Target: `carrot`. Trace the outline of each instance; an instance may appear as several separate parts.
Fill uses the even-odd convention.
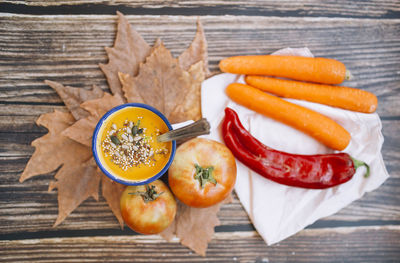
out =
[[[341,86],[335,86],[301,82],[300,81],[284,80],[270,77],[258,76],[246,76],[244,81],[249,85],[282,97],[291,98],[309,101],[355,111],[366,113],[371,113],[376,110],[378,101],[376,96],[369,92],[359,89]]]
[[[244,106],[257,112],[293,127],[309,135],[329,147],[336,150],[342,150],[346,148],[350,141],[351,137],[349,133],[340,125],[331,119],[321,114],[306,108],[286,101],[273,95],[268,94],[256,88],[244,84],[232,83],[226,89],[227,95],[234,101]]]
[[[221,71],[230,73],[252,75],[266,75],[289,78],[298,80],[329,84],[337,84],[342,83],[344,79],[350,78],[351,74],[346,69],[345,65],[337,60],[325,58],[315,58],[296,56],[259,55],[257,56],[239,56],[226,58],[220,61],[219,66]]]

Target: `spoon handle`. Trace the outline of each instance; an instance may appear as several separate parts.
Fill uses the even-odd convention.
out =
[[[161,135],[157,136],[157,141],[160,142],[164,142],[181,139],[195,137],[202,135],[209,134],[210,132],[210,125],[207,119],[203,118],[189,125],[182,127],[178,129],[172,130]]]

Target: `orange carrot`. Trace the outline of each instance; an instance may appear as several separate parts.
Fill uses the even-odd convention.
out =
[[[346,69],[344,64],[334,59],[322,58],[315,58],[296,56],[259,55],[257,56],[239,56],[226,58],[220,61],[219,66],[221,71],[230,73],[252,75],[266,75],[289,78],[298,80],[329,84],[337,84],[342,83],[344,79],[349,78],[351,75]]]
[[[349,133],[340,125],[331,119],[321,114],[306,108],[286,101],[273,95],[268,94],[256,88],[244,84],[232,83],[226,89],[227,95],[234,101],[244,106],[257,112],[293,127],[309,135],[329,147],[336,150],[342,150],[346,148],[350,141],[351,137]]]
[[[371,113],[376,110],[378,101],[376,96],[369,92],[359,89],[341,86],[335,86],[301,82],[300,81],[284,80],[270,77],[258,76],[246,76],[244,81],[249,85],[282,97],[291,98],[309,101],[355,111],[366,113]]]

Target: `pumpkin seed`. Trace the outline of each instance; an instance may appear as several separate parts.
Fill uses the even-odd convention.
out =
[[[132,127],[132,135],[135,136],[136,135],[138,131],[138,127],[137,126],[133,126],[135,127]]]
[[[114,135],[110,137],[111,141],[116,145],[120,145],[121,143],[119,139],[118,140],[117,136],[114,136]]]

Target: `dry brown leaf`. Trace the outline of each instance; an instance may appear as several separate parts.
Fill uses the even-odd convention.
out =
[[[232,203],[234,199],[233,198],[232,193],[221,203],[223,204],[227,204]]]
[[[133,83],[134,81],[134,77],[128,74],[126,74],[122,72],[118,72],[118,77],[123,88],[124,86],[129,88],[129,92],[128,96],[124,91],[125,98],[127,98],[128,102],[139,103],[145,103],[144,99],[141,96],[137,90],[135,90],[135,87]],[[155,49],[161,45],[162,45],[162,41],[158,38],[157,38],[153,46],[150,53],[153,53]]]
[[[169,115],[170,119],[177,123],[178,122],[182,122],[188,120],[198,120],[202,118],[201,109],[201,84],[205,77],[205,73],[203,69],[203,62],[201,61],[190,67],[189,72],[192,79],[192,84],[186,92],[186,95],[183,101],[177,105],[173,112]]]
[[[138,98],[137,94],[139,94],[143,101],[159,110],[168,118],[178,103],[181,103],[185,97],[187,91],[192,84],[192,80],[190,74],[180,68],[177,59],[173,58],[169,50],[161,43],[146,60],[146,63],[140,65],[139,75],[133,79],[130,86],[122,86],[129,103]],[[175,121],[170,118],[171,123]]]
[[[32,144],[36,149],[20,178],[20,182],[36,175],[48,173],[55,170],[62,165],[54,177],[59,181],[50,183],[50,189],[58,187],[59,214],[54,226],[59,224],[82,202],[91,196],[98,200],[98,195],[99,177],[93,168],[94,162],[87,163],[88,159],[92,156],[90,149],[66,137],[61,134],[63,130],[75,121],[73,117],[70,113],[55,111],[56,112],[41,115],[37,121],[37,124],[46,127],[50,132],[32,142]]]
[[[198,18],[197,23],[197,31],[195,37],[187,50],[186,50],[178,57],[179,63],[182,69],[187,70],[193,65],[199,61],[203,61],[203,70],[206,75],[209,75],[208,64],[208,60],[207,43],[205,35],[201,21]]]
[[[211,240],[213,236],[214,232],[214,227],[220,225],[220,222],[217,216],[217,214],[220,208],[221,204],[219,204],[206,208],[195,208],[187,206],[183,203],[179,203],[178,209],[179,213],[176,218],[176,235],[180,240],[180,242],[202,256],[205,256],[208,244]]]
[[[103,91],[97,86],[93,85],[92,89],[75,88],[70,86],[65,86],[57,82],[52,81],[48,80],[45,80],[45,83],[55,90],[62,100],[68,109],[77,121],[78,120],[86,117],[90,114],[79,106],[85,101],[94,99],[99,98],[103,96]]]
[[[101,177],[97,170],[97,165],[92,157],[90,160],[83,163],[70,164],[69,166],[65,165],[58,171],[55,177],[58,180],[50,182],[49,191],[53,190],[54,188],[58,188],[58,209],[59,211],[57,219],[53,227],[58,225],[75,209],[86,199],[91,196],[97,200],[98,200],[98,192],[100,179]],[[79,161],[83,159],[76,159]]]
[[[122,85],[122,88],[124,91],[125,96],[130,103],[146,103],[145,101],[136,89],[136,87],[134,84],[134,78],[128,74],[125,74],[120,72],[118,73],[120,81]]]
[[[135,77],[138,73],[139,63],[144,61],[150,53],[151,49],[147,42],[142,38],[140,34],[133,29],[126,18],[119,12],[117,12],[118,18],[118,24],[116,38],[113,48],[105,47],[109,60],[108,64],[101,64],[99,65],[106,77],[110,88],[113,94],[118,94],[122,97],[121,85],[118,78],[118,72],[125,73]]]
[[[115,107],[119,105],[123,104],[123,99],[117,94],[113,96],[108,93],[104,93],[103,98],[87,101],[81,104],[81,107],[90,113],[88,117],[79,120],[69,127],[65,129],[61,134],[69,138],[86,146],[91,147],[92,143],[91,141],[94,130],[97,124],[100,119],[106,112]]]
[[[173,222],[162,232],[160,234],[165,240],[170,242],[176,235],[175,236],[176,230],[176,226],[177,218],[180,212],[179,208],[179,204],[178,204],[176,217],[175,218]]]
[[[120,198],[122,194],[123,191],[125,190],[126,186],[118,183],[109,179],[107,176],[103,175],[102,178],[102,194],[105,199],[107,202],[110,208],[116,217],[122,229],[124,225],[124,223],[121,212],[120,205]]]
[[[89,116],[76,122],[71,126],[62,132],[62,135],[68,137],[68,138],[85,146],[90,147],[92,146],[92,138],[93,132],[97,124],[98,121],[99,120],[91,115],[89,115]]]
[[[108,93],[104,93],[103,97],[98,99],[87,101],[81,104],[81,107],[88,111],[93,117],[101,118],[104,114],[113,108],[124,103],[123,99],[120,95],[116,94],[117,95],[112,95]]]
[[[36,122],[39,125],[46,127],[49,131],[47,134],[33,141],[32,144],[36,149],[29,161],[19,180],[21,182],[25,181],[25,180],[34,176],[48,173],[53,171],[63,164],[67,167],[72,166],[77,163],[77,156],[81,156],[85,161],[89,159],[91,155],[91,151],[86,147],[78,143],[77,143],[66,137],[61,135],[62,131],[74,123],[75,120],[70,113],[56,111],[54,112],[41,115]]]
[[[212,239],[214,232],[214,228],[220,224],[217,214],[223,204],[229,203],[233,201],[232,193],[223,202],[208,208],[196,208],[190,207],[178,201],[178,207],[176,216],[174,222],[160,234],[166,241],[171,241],[175,235],[179,238],[182,244],[188,247],[200,255],[205,256],[206,251],[208,244]]]

